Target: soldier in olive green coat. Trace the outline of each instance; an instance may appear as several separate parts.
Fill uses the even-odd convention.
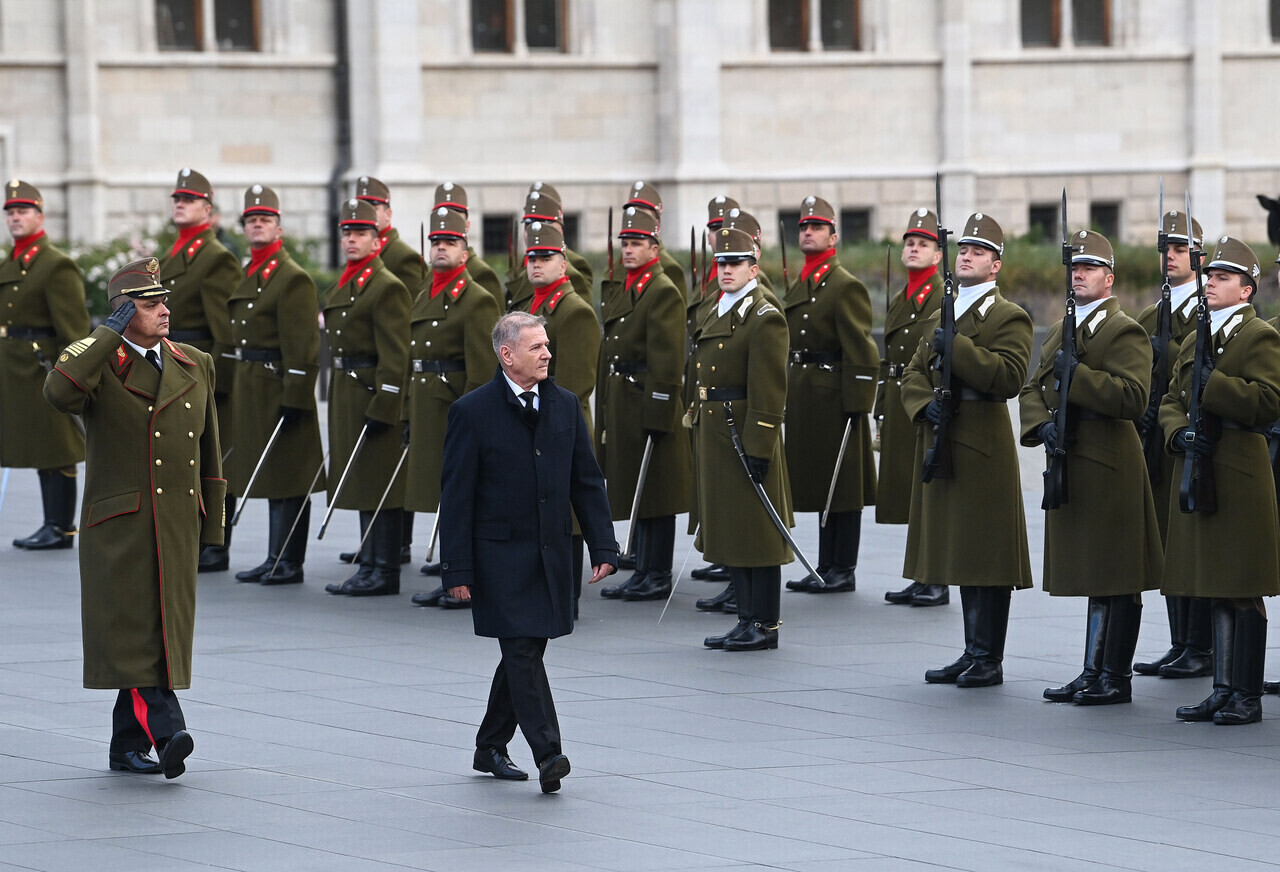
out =
[[[403,471],[395,475],[402,454],[402,389],[409,369],[410,293],[378,257],[376,222],[372,205],[360,199],[346,200],[341,209],[342,243],[348,262],[337,283],[326,292],[323,303],[324,327],[333,356],[334,375],[329,398],[330,507],[359,510],[363,548],[359,551],[360,570],[341,584],[326,585],[327,592],[355,596],[392,595],[399,593],[405,485]],[[361,451],[353,460],[353,452],[362,434]],[[374,514],[385,492],[386,498],[375,519]]]
[[[823,199],[811,195],[803,201],[799,227],[799,246],[805,261],[796,282],[787,290],[784,305],[790,333],[786,427],[787,460],[794,510],[820,513],[830,509],[819,531],[818,575],[787,582],[788,589],[814,593],[854,591],[863,506],[875,503],[876,481],[868,420],[874,401],[880,353],[870,336],[871,306],[866,286],[838,264],[834,207]],[[839,463],[834,492],[830,487]]]
[[[6,184],[4,210],[14,247],[0,266],[0,466],[7,468],[36,468],[40,480],[43,514],[41,527],[29,536],[14,540],[14,547],[30,550],[69,549],[74,543],[76,498],[76,464],[84,458],[84,437],[74,418],[56,413],[41,397],[46,373],[63,347],[88,333],[89,325],[81,276],[73,261],[51,244],[44,232],[43,197],[34,186],[16,179]]]
[[[487,290],[501,307],[504,300],[504,292],[501,280],[494,269],[481,259],[473,247],[468,246],[466,250],[467,256],[467,272],[473,283]],[[435,192],[433,212],[443,207],[459,212],[466,220],[466,234],[470,235],[470,223],[467,193],[463,186],[450,181],[438,185]]]
[[[536,223],[553,226],[563,235],[563,210],[557,198],[543,190],[531,190],[526,197],[521,225],[525,233],[531,224]],[[513,274],[509,276],[505,291],[508,311],[526,311],[535,291],[527,275],[526,266],[523,261]],[[592,301],[591,269],[584,258],[566,247],[565,253],[568,263],[567,275],[570,279],[572,288],[591,305]]]
[[[662,199],[656,188],[642,181],[638,181],[633,184],[623,208],[633,207],[648,211],[659,227],[660,233],[662,206]],[[659,239],[659,258],[662,270],[679,292],[682,300],[687,300],[689,296],[685,269],[663,244]]]
[[[1142,591],[1157,588],[1163,567],[1163,550],[1150,482],[1134,422],[1142,415],[1148,399],[1152,348],[1142,327],[1122,311],[1112,295],[1114,254],[1108,239],[1090,230],[1072,235],[1071,277],[1075,302],[1075,364],[1072,368],[1062,344],[1063,321],[1053,326],[1043,344],[1039,366],[1020,394],[1021,443],[1028,446],[1043,445],[1050,456],[1061,445],[1065,451],[1067,501],[1046,511],[1043,586],[1051,595],[1088,597],[1084,665],[1080,675],[1065,685],[1044,690],[1046,700],[1091,705],[1126,703],[1131,700],[1131,667],[1141,619]],[[1058,432],[1061,384],[1070,370],[1066,433]]]
[[[257,183],[246,190],[241,220],[252,252],[245,277],[231,297],[229,306],[234,354],[233,441],[241,449],[227,458],[226,471],[230,493],[241,498],[256,497],[268,500],[268,549],[266,558],[259,566],[236,573],[237,581],[272,585],[302,583],[310,514],[310,493],[326,487],[315,394],[320,339],[317,326],[318,296],[314,281],[289,255],[283,246],[279,198],[273,190]],[[257,478],[249,481],[260,462]]]
[[[112,315],[89,336],[69,344],[46,379],[43,393],[53,408],[83,417],[87,432],[86,486],[81,521],[80,566],[85,688],[118,689],[109,759],[111,769],[176,777],[186,769],[183,761],[193,748],[174,690],[190,687],[199,543],[218,544],[223,538],[225,493],[214,399],[215,369],[211,357],[198,349],[166,340],[169,316],[156,258],[125,265],[108,283]],[[153,746],[160,752],[158,762],[146,755]]]
[[[1032,586],[1017,450],[1006,401],[1018,394],[1028,373],[1033,329],[1026,311],[1001,297],[996,284],[1004,238],[997,222],[980,212],[969,217],[959,245],[955,272],[960,285],[955,302],[955,328],[952,364],[952,395],[956,408],[950,431],[952,477],[936,476],[929,482],[914,480],[903,576],[923,583],[960,585],[966,644],[964,653],[949,666],[925,672],[926,681],[974,688],[1002,683],[1002,665],[1011,591]],[[940,313],[923,324],[921,340],[902,380],[902,399],[908,416],[919,426],[915,465],[920,470],[943,413],[941,400],[936,397],[943,332]]]
[[[213,189],[207,179],[195,170],[185,168],[179,172],[172,196],[172,218],[180,233],[167,256],[161,259],[160,281],[171,294],[168,304],[172,312],[169,337],[171,341],[189,344],[212,355],[217,369],[217,405],[224,452],[233,450],[232,404],[230,396],[234,380],[231,358],[223,356],[231,352],[231,335],[228,305],[231,294],[244,277],[236,257],[219,242],[211,225]],[[224,544],[203,549],[200,556],[199,572],[223,571],[229,568],[230,521],[235,512],[235,497],[228,494],[226,508],[228,528],[224,532]]]
[[[1213,693],[1199,704],[1177,708],[1179,719],[1233,725],[1260,722],[1267,623],[1263,597],[1280,594],[1280,524],[1265,430],[1280,417],[1280,334],[1256,315],[1251,304],[1261,270],[1253,251],[1241,241],[1223,236],[1207,268],[1205,296],[1210,321],[1205,363],[1197,374],[1196,335],[1186,338],[1174,365],[1170,388],[1160,408],[1160,425],[1175,456],[1165,569],[1161,590],[1167,596],[1212,597]],[[1194,511],[1180,511],[1183,467],[1195,457],[1201,467],[1211,465],[1217,508],[1210,512],[1198,501]],[[1189,418],[1197,380],[1202,386],[1199,398],[1205,429]]]

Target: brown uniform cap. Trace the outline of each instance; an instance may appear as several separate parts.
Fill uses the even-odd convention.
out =
[[[978,212],[970,216],[965,223],[965,229],[959,241],[960,244],[974,244],[983,246],[995,251],[997,255],[1003,255],[1003,234],[1002,230],[996,221],[985,213]]]
[[[562,203],[562,199],[556,188],[550,184],[540,180],[534,182],[530,185],[529,192],[538,192],[544,195],[549,196],[558,203]]]
[[[1253,250],[1245,243],[1237,239],[1224,235],[1219,239],[1211,261],[1207,264],[1206,269],[1219,269],[1242,274],[1250,278],[1255,286],[1261,272],[1259,262]]]
[[[4,209],[7,209],[12,206],[31,206],[43,211],[43,201],[40,192],[33,185],[17,179],[13,179],[6,184]]]
[[[658,232],[658,222],[654,215],[645,209],[632,206],[627,206],[623,213],[618,238],[657,238]]]
[[[201,173],[189,168],[184,168],[179,171],[172,195],[185,195],[205,199],[212,202],[213,190],[211,184]]]
[[[278,196],[271,188],[258,184],[254,184],[244,192],[244,208],[241,217],[246,217],[256,214],[280,215],[280,208]]]
[[[707,227],[719,227],[729,211],[740,206],[737,201],[724,195],[719,195],[708,202],[708,216]]]
[[[339,224],[340,228],[371,228],[376,229],[377,225],[376,212],[371,202],[361,199],[352,198],[344,202],[339,209],[340,217]]]
[[[747,212],[735,207],[729,211],[722,225],[724,227],[737,229],[746,232],[759,246],[762,241],[762,229],[757,219]]]
[[[168,291],[157,281],[160,268],[158,261],[154,256],[133,261],[118,269],[108,282],[108,302],[114,310],[116,301],[123,296],[139,299],[167,295]]]
[[[1169,241],[1187,244],[1187,219],[1184,212],[1177,210],[1172,210],[1165,213],[1162,217],[1162,228]],[[1203,239],[1202,229],[1198,221],[1193,218],[1191,224],[1195,244],[1200,244]]]
[[[750,258],[758,260],[759,251],[750,235],[742,230],[732,228],[722,227],[713,234],[713,251],[714,259],[718,261],[731,262],[740,261]]]
[[[462,186],[452,182],[446,182],[436,187],[434,209],[442,206],[459,211],[465,215],[468,211],[468,203],[466,190]]]
[[[561,221],[563,217],[563,211],[558,199],[545,192],[531,191],[526,198],[523,219],[527,221]]]
[[[436,208],[431,215],[428,225],[428,239],[433,240],[440,238],[454,238],[465,239],[467,228],[467,219],[465,214],[447,206],[441,205]]]
[[[1114,270],[1115,262],[1113,248],[1108,239],[1101,234],[1090,230],[1080,230],[1071,237],[1070,242],[1072,253],[1071,261],[1073,265],[1078,263],[1100,265]]]
[[[938,241],[938,220],[936,215],[932,210],[922,207],[912,213],[908,221],[906,229],[903,234],[904,241],[908,236],[915,235]]]
[[[643,181],[637,181],[632,185],[628,199],[623,206],[641,206],[654,210],[659,216],[662,211],[662,199],[656,188]]]
[[[360,200],[389,205],[390,201],[390,192],[388,187],[378,179],[368,176],[361,176],[356,183],[355,197]]]
[[[835,211],[831,204],[821,198],[811,195],[802,201],[799,223],[801,225],[812,222],[819,222],[835,227]]]
[[[566,249],[564,238],[559,228],[554,224],[547,222],[536,221],[526,225],[526,252],[530,254],[536,253],[543,254],[558,253],[563,254]]]

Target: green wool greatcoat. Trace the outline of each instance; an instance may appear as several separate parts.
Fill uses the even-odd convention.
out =
[[[214,397],[215,369],[211,357],[192,346],[161,341],[162,371],[158,371],[111,329],[102,326],[64,350],[45,382],[44,395],[54,409],[82,416],[87,430],[87,460],[79,539],[85,687],[100,689],[159,687],[182,689],[190,686],[199,545],[223,543],[225,482],[221,477],[221,454]]]
[[[1169,510],[1169,531],[1161,590],[1164,595],[1221,598],[1252,598],[1280,594],[1280,526],[1267,443],[1262,433],[1223,425],[1211,460],[1216,482],[1217,512],[1184,514],[1179,507],[1179,489],[1185,457],[1175,454]],[[1280,418],[1280,335],[1247,305],[1233,315],[1212,337],[1216,368],[1201,393],[1203,410],[1210,416],[1246,428],[1264,428]],[[1189,405],[1196,340],[1193,334],[1185,339],[1176,358],[1169,391],[1160,405],[1160,424],[1170,451],[1175,433],[1189,424]]]
[[[903,576],[922,583],[1025,588],[1032,584],[1017,450],[1007,403],[979,400],[961,400],[951,426],[954,478],[922,482],[919,475],[914,479]],[[957,319],[953,363],[953,392],[962,385],[1004,401],[1017,395],[1027,377],[1033,332],[1028,313],[992,289]],[[940,311],[923,324],[921,339],[902,380],[902,399],[907,413],[918,427],[914,467],[921,470],[926,448],[932,444],[934,430],[923,417],[939,379],[932,348],[934,331],[940,324]]]
[[[782,432],[787,388],[788,329],[785,317],[766,293],[755,287],[722,316],[712,307],[701,325],[697,349],[697,402],[693,416],[698,464],[698,510],[701,526],[696,545],[708,561],[734,567],[769,567],[791,562],[795,556],[763,508],[732,442],[722,400],[702,399],[707,390],[745,391],[747,398],[730,401],[734,422],[747,456],[769,459],[770,464],[763,488],[785,525],[794,525]]]
[[[0,266],[0,356],[0,467],[47,469],[72,466],[85,458],[84,440],[71,417],[57,413],[44,400],[42,394],[46,373],[42,360],[51,366],[65,346],[90,332],[82,278],[73,261],[43,237],[32,243],[18,260],[8,255]],[[28,338],[10,335],[11,331],[34,330],[51,335]]]
[[[523,263],[517,274],[508,277],[505,292],[507,307],[506,311],[527,311],[534,296],[534,288],[527,275]],[[569,255],[574,253],[566,251],[566,257],[569,261],[566,273],[570,279],[572,287],[588,304],[593,306],[592,299],[592,288],[589,278],[585,275],[574,265],[574,261]]]
[[[880,424],[879,478],[876,499],[876,522],[882,524],[906,524],[909,520],[912,486],[921,473],[915,462],[916,428],[908,416],[901,400],[902,376],[918,345],[923,325],[939,309],[943,293],[943,278],[936,272],[919,292],[908,299],[905,292],[894,295],[889,304],[884,331],[885,355],[881,361],[873,415]]]
[[[1079,323],[1075,333],[1079,361],[1071,384],[1068,408],[1070,434],[1067,445],[1067,503],[1045,513],[1043,588],[1052,595],[1103,597],[1137,593],[1159,587],[1163,564],[1163,545],[1142,447],[1135,424],[1147,407],[1151,369],[1151,345],[1143,328],[1120,309],[1119,300],[1108,298]],[[1051,419],[1060,403],[1052,364],[1062,344],[1062,321],[1051,328],[1043,344],[1039,366],[1020,394],[1021,444],[1029,446],[1042,445],[1036,430]]]
[[[265,351],[279,357],[271,361],[240,359],[233,362],[235,383],[232,395],[233,444],[238,447],[227,459],[225,471],[230,494],[280,500],[306,494],[323,458],[315,396],[319,349],[318,294],[314,281],[282,248],[251,274],[246,275],[232,295],[229,306],[234,354],[249,356]],[[280,418],[281,405],[305,411],[300,419],[282,428],[248,495],[244,490]],[[311,491],[325,490],[326,482],[322,472]]]
[[[324,328],[334,358],[374,359],[375,365],[340,370],[335,367],[330,390],[328,427],[330,456],[329,499],[336,508],[375,511],[402,453],[402,391],[409,369],[410,297],[407,289],[376,256],[346,284],[335,285],[326,292],[323,304]],[[367,438],[336,500],[334,494],[367,418],[388,425]],[[405,479],[403,467],[385,501],[383,508],[402,508],[404,503]]]
[[[865,285],[841,267],[834,256],[820,264],[806,280],[798,280],[788,289],[784,303],[790,338],[785,440],[794,511],[821,512],[825,506],[847,419],[851,422],[850,433],[831,504],[831,512],[850,512],[875,503],[876,479],[868,418],[874,403],[880,353],[870,335],[872,305]],[[804,360],[805,355],[820,355],[823,360]]]
[[[663,244],[659,240],[659,260],[663,272],[676,288],[680,295],[682,302],[689,299],[687,271]]]
[[[549,375],[555,379],[556,384],[577,396],[590,435],[593,427],[591,397],[596,388],[601,334],[600,325],[590,304],[570,288],[562,286],[548,296],[533,314],[544,318],[552,357],[549,366]]]
[[[614,521],[630,518],[647,436],[651,432],[655,438],[637,518],[652,518],[678,514],[688,510],[691,472],[690,446],[682,427],[681,390],[685,359],[684,303],[677,289],[658,267],[639,275],[630,291],[622,287],[606,302],[596,390],[597,415],[596,452],[608,483],[608,494]]]
[[[385,234],[380,234],[381,246],[378,252],[378,256],[391,272],[408,290],[411,296],[416,296],[429,281],[430,270],[419,253],[408,243],[401,238],[398,230],[389,227]]]
[[[455,400],[491,380],[498,361],[492,347],[492,329],[499,316],[497,300],[471,276],[469,267],[449,286],[442,288],[433,299],[429,287],[415,299],[410,313],[409,372],[404,415],[410,426],[410,446],[406,464],[407,474],[405,508],[417,512],[435,512],[439,506],[444,442],[448,410]],[[429,371],[428,362],[460,362],[465,368],[447,372]]]
[[[474,248],[468,247],[467,273],[471,276],[472,282],[484,288],[501,307],[504,297],[502,282],[495,270],[479,257]]]

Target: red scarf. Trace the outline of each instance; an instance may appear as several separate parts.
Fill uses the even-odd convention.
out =
[[[265,247],[251,250],[251,259],[248,271],[248,275],[253,275],[262,264],[281,250],[283,244],[282,240],[278,240]]]
[[[338,287],[342,287],[350,281],[378,256],[376,252],[367,257],[355,262],[350,262],[346,265],[338,283]]]
[[[35,243],[47,234],[42,230],[36,233],[19,240],[15,240],[13,249],[11,259],[16,260],[24,253]]]
[[[197,236],[210,228],[210,224],[206,222],[197,226],[185,228],[180,228],[178,237],[171,249],[169,257],[174,257],[180,250]]]
[[[659,263],[660,257],[654,257],[651,261],[635,269],[628,269],[626,272],[625,289],[630,291],[635,283],[644,273],[652,268]],[[639,293],[643,293],[644,288],[642,287]]]
[[[815,254],[805,253],[805,264],[801,271],[800,278],[801,281],[807,281],[819,265],[835,256],[836,252],[836,248],[831,248]]]
[[[907,300],[913,300],[918,305],[924,302],[932,291],[930,280],[937,272],[937,264],[924,269],[909,270],[909,280],[905,290],[904,295]]]
[[[529,312],[536,313],[540,306],[550,297],[554,294],[556,290],[570,281],[567,275],[542,288],[535,288],[534,295]]]
[[[385,230],[379,231],[378,235],[380,243],[379,250],[385,246],[389,234],[393,228],[389,225]]]
[[[434,299],[438,294],[446,285],[450,285],[459,277],[466,267],[465,262],[456,268],[447,272],[433,271],[431,281],[430,298]]]

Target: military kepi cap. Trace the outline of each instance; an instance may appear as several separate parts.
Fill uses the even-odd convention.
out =
[[[1205,268],[1224,270],[1245,275],[1250,278],[1255,286],[1261,272],[1259,262],[1253,250],[1245,243],[1237,239],[1224,235],[1219,239],[1211,260]]]
[[[172,196],[182,195],[206,199],[212,203],[213,191],[211,184],[201,173],[189,168],[184,168],[179,171]]]
[[[660,215],[663,207],[661,197],[656,188],[643,181],[636,181],[632,186],[629,194],[629,198],[623,206],[642,206],[653,210]]]
[[[835,211],[831,204],[821,198],[812,195],[802,200],[799,225],[816,222],[835,226]]]
[[[739,207],[739,203],[735,200],[724,195],[719,195],[709,200],[707,227],[719,227],[730,210]]]
[[[444,182],[435,189],[435,208],[444,207],[459,211],[465,215],[468,211],[468,202],[466,190],[462,186],[452,182]]]
[[[358,229],[371,228],[376,230],[377,226],[376,212],[372,203],[361,199],[352,198],[342,204],[339,211],[340,217],[339,224],[340,228],[354,228]]]
[[[153,256],[132,261],[115,272],[108,284],[108,302],[114,310],[116,301],[123,296],[139,299],[168,295],[168,290],[159,283],[158,276],[160,268],[158,260]]]
[[[6,184],[4,209],[14,206],[31,206],[43,211],[43,202],[41,194],[35,186],[17,179],[12,179]]]
[[[1071,264],[1090,264],[1104,266],[1114,270],[1115,262],[1113,248],[1108,239],[1101,234],[1090,230],[1080,230],[1072,236],[1070,242],[1072,253]]]
[[[466,239],[467,219],[464,214],[446,206],[442,205],[436,208],[430,217],[428,232],[428,238],[432,240],[439,238],[451,238]]]
[[[1167,240],[1184,244],[1188,243],[1187,234],[1187,218],[1184,212],[1177,210],[1169,210],[1162,217],[1162,228]],[[1198,221],[1193,218],[1191,224],[1195,244],[1201,244],[1203,237],[1202,229]]]
[[[254,184],[245,191],[242,217],[259,214],[279,216],[280,212],[279,198],[273,190],[260,184]]]
[[[561,221],[563,217],[563,211],[558,199],[544,192],[532,191],[527,194],[524,209],[523,220],[528,221]]]
[[[558,203],[562,203],[562,198],[555,187],[549,183],[540,180],[532,183],[529,188],[529,193],[536,192],[549,196]]]
[[[907,227],[903,234],[903,239],[913,235],[924,237],[936,241],[938,240],[938,221],[937,216],[932,210],[922,207],[913,212],[908,221]]]
[[[713,251],[714,259],[719,262],[735,262],[750,259],[758,259],[758,250],[751,236],[745,231],[732,228],[721,228],[714,233],[713,240]]]
[[[762,239],[762,232],[761,227],[757,219],[749,213],[739,208],[733,208],[728,213],[722,225],[723,227],[734,228],[746,232],[758,245]]]
[[[526,226],[526,253],[531,254],[541,254],[564,253],[567,248],[562,233],[556,225],[549,222],[536,221]]]
[[[633,206],[627,206],[623,213],[618,234],[618,238],[656,238],[658,234],[658,221],[652,213],[644,209]]]
[[[988,215],[978,212],[970,216],[964,225],[965,229],[959,241],[960,244],[974,244],[986,247],[994,251],[998,255],[1003,255],[1003,234],[1002,230],[996,221]]]
[[[368,176],[361,176],[356,183],[355,197],[360,200],[389,205],[390,201],[390,192],[388,187],[378,179]]]

